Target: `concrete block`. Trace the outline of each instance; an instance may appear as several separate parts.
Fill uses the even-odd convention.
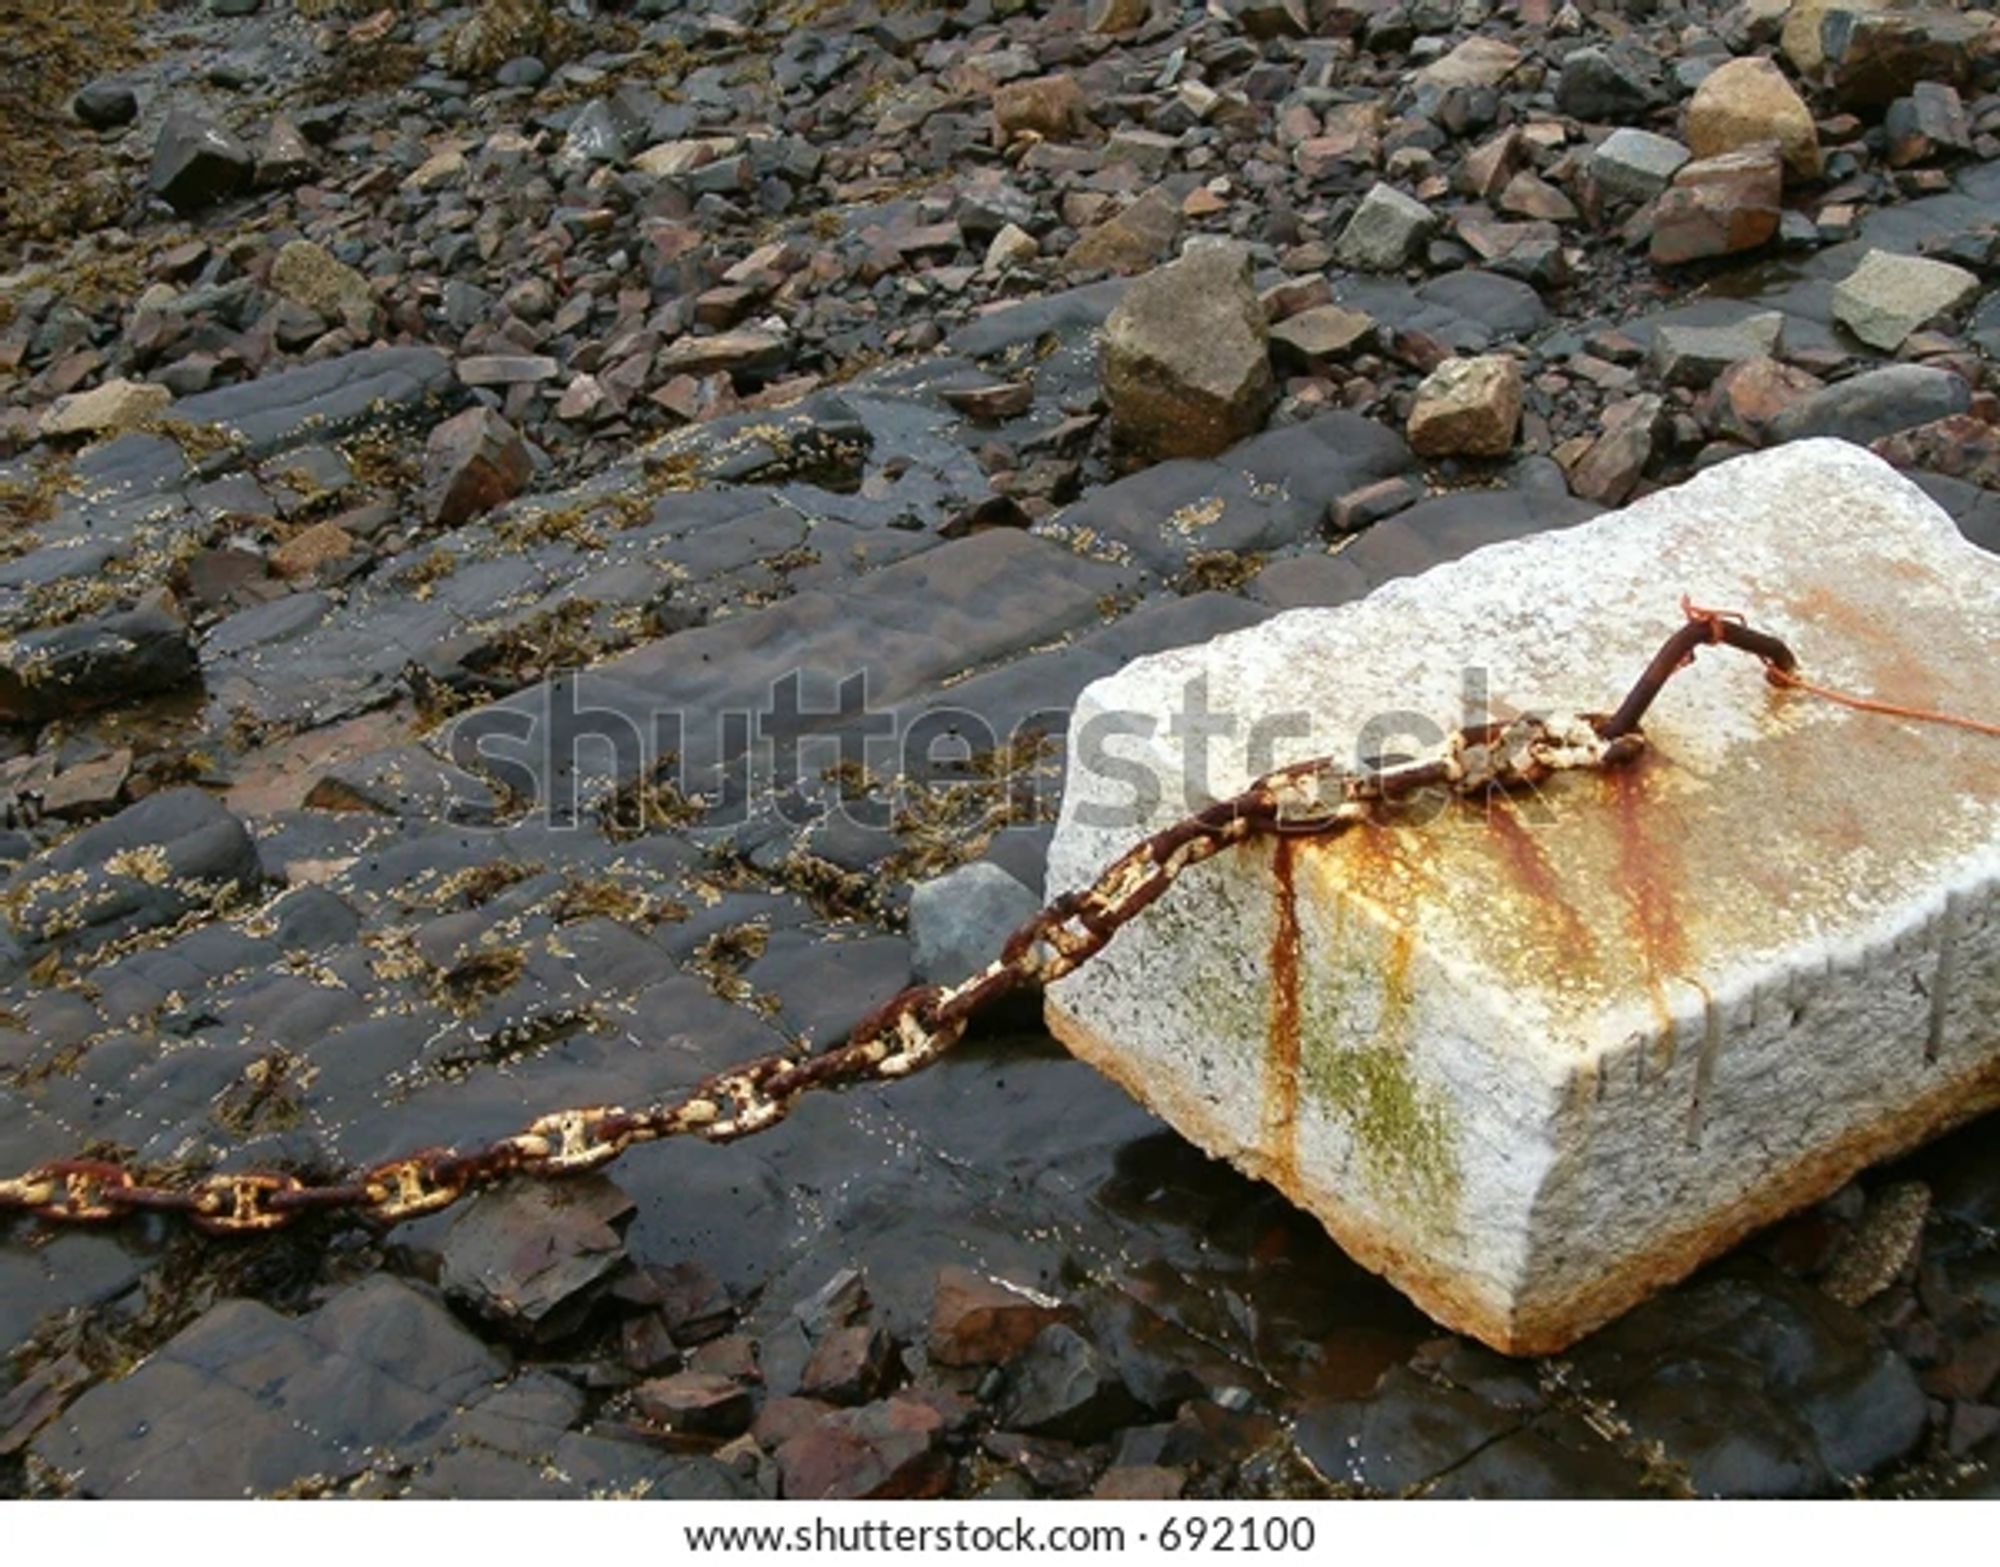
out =
[[[1335,839],[1255,840],[1195,868],[1047,999],[1052,1030],[1205,1149],[1276,1185],[1438,1320],[1510,1353],[1551,1353],[1784,1213],[1824,1196],[1856,1172],[2000,1101],[2000,739],[1853,711],[1767,682],[1755,659],[1718,647],[1677,676],[1649,719],[1643,760],[1613,773],[1565,775],[1532,795],[1484,802],[1430,800]],[[1584,526],[1491,547],[1333,610],[1302,609],[1205,644],[1143,658],[1086,689],[1073,718],[1068,786],[1049,861],[1050,893],[1078,886],[1133,840],[1283,764],[1314,755],[1416,753],[1451,725],[1525,710],[1610,709],[1680,617],[1678,598],[1737,611],[1791,642],[1809,679],[1894,700],[1991,717],[2000,711],[2000,560],[1971,547],[1919,489],[1857,446],[1817,439],[1743,458]],[[1196,681],[1211,718],[1190,724]]]

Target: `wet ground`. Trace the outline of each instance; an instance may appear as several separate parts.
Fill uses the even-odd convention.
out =
[[[1366,590],[1489,542],[1591,516],[1547,451],[1595,408],[1536,392],[1540,429],[1505,463],[1419,463],[1390,418],[1299,398],[1224,457],[1117,472],[1096,423],[1096,331],[1126,284],[1117,277],[1049,285],[992,313],[905,301],[886,313],[950,330],[824,354],[808,385],[686,425],[649,413],[572,436],[545,422],[527,493],[469,521],[423,520],[424,439],[473,396],[448,351],[399,330],[238,365],[146,427],[72,450],[27,442],[0,470],[15,526],[0,588],[10,658],[64,659],[100,706],[9,731],[8,935],[0,960],[0,1172],[89,1148],[165,1173],[275,1164],[326,1174],[427,1145],[482,1142],[556,1106],[655,1100],[745,1056],[826,1046],[911,977],[910,887],[978,859],[1039,890],[1068,707],[1087,681],[1135,656]],[[1981,1123],[1841,1193],[1551,1361],[1510,1362],[1439,1331],[1272,1193],[1208,1160],[1018,1017],[908,1084],[815,1097],[776,1130],[734,1146],[659,1145],[567,1186],[516,1185],[384,1235],[319,1221],[264,1240],[211,1242],[146,1218],[102,1233],[11,1225],[0,1237],[0,1493],[91,1495],[1688,1495],[1988,1494],[2000,1440],[2000,1151]],[[1664,291],[1620,283],[1546,304],[1526,281],[1462,264],[1421,283],[1340,276],[1338,292],[1395,338],[1521,350],[1552,371],[1610,329],[1641,354],[1658,329],[1784,311],[1787,351],[1827,369],[1877,362],[1831,327],[1826,294],[1868,244],[1984,243],[2000,176],[1967,163],[1940,190],[1866,213],[1853,239]],[[37,378],[78,331],[53,298],[61,268],[14,287]],[[840,686],[863,675],[869,709],[940,743],[934,756],[844,750],[867,726]],[[1973,539],[2000,543],[2000,508],[1967,476],[1917,473]],[[1342,498],[1398,478],[1414,503],[1338,542],[1323,527]],[[802,765],[781,775],[744,728],[790,691]],[[267,549],[333,520],[356,548],[296,572],[270,569]],[[906,231],[920,212],[885,189],[840,204],[847,230]],[[989,484],[996,444],[1042,476],[1011,506]],[[1705,460],[1698,432],[1656,453],[1650,483]],[[189,623],[118,620],[170,584]],[[182,13],[186,59],[213,63],[216,23]],[[1018,379],[1033,395],[995,419],[976,396]],[[77,652],[97,635],[116,635],[120,659]]]

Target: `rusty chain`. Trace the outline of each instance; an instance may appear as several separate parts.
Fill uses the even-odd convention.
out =
[[[72,1159],[47,1162],[0,1183],[0,1210],[63,1224],[108,1223],[140,1210],[179,1214],[210,1235],[244,1235],[274,1231],[312,1212],[345,1212],[384,1226],[438,1211],[511,1176],[560,1177],[597,1170],[637,1145],[686,1134],[719,1144],[761,1132],[785,1119],[802,1095],[817,1089],[902,1078],[931,1065],[957,1043],[976,1014],[1011,993],[1060,980],[1091,958],[1190,867],[1252,837],[1275,834],[1336,835],[1427,789],[1467,796],[1531,786],[1560,772],[1622,766],[1645,749],[1639,723],[1666,681],[1705,644],[1725,644],[1758,656],[1779,683],[1794,675],[1796,660],[1783,643],[1729,615],[1682,603],[1687,622],[1668,639],[1614,713],[1528,716],[1456,730],[1428,757],[1354,772],[1323,757],[1276,769],[1236,795],[1154,833],[1111,862],[1090,885],[1057,898],[1013,932],[994,961],[959,984],[910,986],[867,1016],[841,1045],[812,1058],[769,1055],[712,1075],[681,1100],[637,1109],[598,1105],[554,1111],[478,1150],[424,1149],[325,1184],[270,1170],[214,1173],[177,1185],[148,1184],[114,1160]]]

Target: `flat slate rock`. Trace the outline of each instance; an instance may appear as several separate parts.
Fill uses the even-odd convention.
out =
[[[416,1458],[435,1439],[455,1407],[478,1398],[505,1374],[505,1365],[429,1296],[384,1275],[352,1286],[303,1318],[287,1318],[252,1300],[225,1300],[120,1379],[91,1388],[35,1440],[32,1453],[63,1476],[74,1494],[107,1498],[232,1498],[270,1494],[308,1479],[333,1482],[362,1471],[386,1449]]]

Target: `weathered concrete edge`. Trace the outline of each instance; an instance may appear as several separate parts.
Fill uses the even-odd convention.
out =
[[[1351,1259],[1388,1280],[1439,1323],[1513,1357],[1556,1354],[1666,1286],[1675,1284],[1755,1232],[1825,1197],[1867,1167],[1905,1152],[2000,1105],[2000,1059],[1989,1060],[1939,1084],[1896,1116],[1806,1156],[1730,1207],[1663,1239],[1590,1287],[1520,1313],[1469,1287],[1467,1275],[1442,1267],[1371,1222],[1337,1191],[1280,1168],[1253,1144],[1244,1142],[1198,1095],[1174,1095],[1169,1084],[1072,1017],[1053,996],[1045,1001],[1045,1025],[1071,1053],[1143,1102],[1151,1103],[1174,1128],[1206,1153],[1255,1173],[1317,1219]]]

